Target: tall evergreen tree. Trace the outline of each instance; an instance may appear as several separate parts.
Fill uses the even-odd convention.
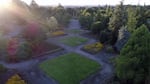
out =
[[[145,81],[148,77],[149,79],[150,73],[150,53],[149,55],[150,49],[150,32],[149,32],[147,27],[144,25],[143,25],[136,30],[135,31],[132,35],[130,39],[129,39],[127,43],[122,50],[121,49],[120,55],[121,56],[117,57],[116,62],[116,73],[118,77],[119,78],[123,80],[124,80],[123,84],[146,84]]]
[[[118,34],[118,30],[124,25],[125,25],[126,20],[125,15],[125,11],[123,6],[123,2],[121,1],[120,5],[116,6],[116,8],[114,10],[112,17],[110,18],[109,27],[112,31],[112,39],[111,44],[114,45],[117,40]]]
[[[128,31],[131,33],[135,31],[137,24],[138,21],[136,20],[138,19],[137,12],[136,8],[130,7],[127,9],[128,14],[128,18],[127,25]]]

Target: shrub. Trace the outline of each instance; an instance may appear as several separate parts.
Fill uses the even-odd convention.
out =
[[[6,83],[7,84],[28,84],[23,80],[22,79],[18,74],[13,75],[11,78],[9,78]]]
[[[8,40],[9,39],[7,39],[2,36],[0,36],[0,49],[1,51],[6,49],[7,48]]]
[[[111,53],[115,52],[113,47],[111,45],[107,45],[109,46],[106,46],[106,52]]]
[[[99,21],[95,22],[94,22],[91,27],[91,31],[93,34],[97,34],[102,30],[101,26],[101,22]]]
[[[7,48],[7,54],[9,55],[9,59],[12,60],[16,60],[17,49],[19,45],[19,41],[18,38],[14,37],[16,38],[11,38],[8,43]]]
[[[55,31],[57,32],[52,32],[53,37],[54,36],[58,36],[63,35],[66,33],[62,31]]]
[[[33,41],[35,40],[42,41],[46,38],[46,34],[45,33],[40,27],[40,25],[35,22],[32,22],[28,23],[26,27],[25,27],[23,32],[23,36],[26,40]]]
[[[8,56],[5,56],[5,58],[9,59],[11,61],[17,61],[26,59],[30,57],[32,52],[31,47],[31,46],[28,41],[19,41],[19,39],[17,38],[14,38],[10,39],[9,43],[8,41],[7,52]]]
[[[84,50],[90,53],[94,54],[99,52],[103,47],[103,45],[101,43],[97,42],[96,43],[90,44],[84,46],[83,49]]]
[[[100,42],[103,43],[109,43],[110,39],[111,40],[110,36],[111,38],[111,33],[109,31],[105,30],[103,31],[101,31],[99,37]]]
[[[7,70],[1,63],[0,65],[0,73],[3,73],[7,71]]]
[[[81,24],[81,26],[87,29],[91,29],[90,28],[93,22],[93,18],[91,14],[87,12],[86,13],[81,15],[79,18],[79,20]]]
[[[20,44],[18,47],[17,51],[17,55],[15,56],[17,56],[17,60],[23,60],[27,59],[32,55],[32,51],[31,46],[29,43],[30,42],[25,41],[21,43]]]

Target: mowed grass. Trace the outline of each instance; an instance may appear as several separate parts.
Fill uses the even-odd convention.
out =
[[[66,45],[73,47],[80,45],[88,41],[86,38],[74,36],[69,36],[71,37],[66,37],[60,40],[60,42],[61,42]]]
[[[68,53],[70,54],[66,54],[62,56],[56,58],[52,60],[48,60],[40,64],[40,68],[50,77],[54,78],[56,80],[61,84],[79,84],[81,80],[82,80],[89,76],[93,73],[99,70],[100,70],[100,64],[98,64],[98,63],[94,61],[84,57],[78,54],[74,53]]]
[[[71,29],[67,31],[70,33],[77,34],[78,34],[82,32],[82,30],[78,29]]]

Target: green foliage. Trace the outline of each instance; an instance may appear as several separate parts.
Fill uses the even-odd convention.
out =
[[[124,25],[126,20],[125,15],[125,11],[123,6],[123,2],[121,2],[121,4],[115,7],[114,11],[111,18],[110,17],[109,28],[112,30],[118,30]]]
[[[48,60],[40,64],[40,68],[50,77],[52,77],[56,80],[61,84],[79,84],[81,80],[85,79],[85,78],[99,70],[101,68],[99,64],[96,62],[92,60],[85,58],[85,57],[75,53],[69,53],[59,57],[52,60]]]
[[[0,34],[0,51],[2,51],[6,49],[8,43],[8,39],[7,39],[4,37],[3,36],[1,32]]]
[[[87,29],[91,29],[90,28],[93,22],[93,18],[91,14],[89,12],[83,11],[84,12],[80,15],[79,19],[81,26]]]
[[[87,39],[85,38],[74,36],[69,36],[71,37],[66,37],[60,40],[60,42],[61,42],[67,45],[74,47],[82,44],[83,43],[87,42]]]
[[[121,2],[121,4],[115,7],[114,11],[110,19],[109,26],[110,30],[112,30],[112,36],[111,45],[114,45],[116,43],[118,36],[118,30],[123,26],[126,24],[126,18],[125,13],[126,15],[125,10],[123,4],[123,2]]]
[[[131,33],[135,31],[136,29],[137,24],[138,20],[137,22],[138,17],[137,14],[137,9],[130,7],[127,9],[128,14],[128,18],[127,25],[128,31]]]
[[[21,45],[18,46],[17,53],[17,60],[24,60],[29,58],[30,56],[31,58],[32,53],[32,49],[30,44],[28,43],[30,42],[25,41],[19,44]]]
[[[58,23],[65,26],[69,23],[71,17],[67,11],[63,6],[59,5],[58,7],[54,8],[53,12],[54,12],[53,16],[57,19]]]
[[[91,30],[93,34],[97,34],[100,33],[101,29],[102,31],[103,29],[101,26],[101,22],[99,21],[95,22],[94,22],[91,27]]]
[[[110,37],[111,33],[109,31],[105,30],[104,30],[100,32],[99,39],[101,43],[107,43],[105,42],[109,43],[110,39]]]
[[[1,63],[0,65],[0,73],[3,73],[7,71],[7,70]]]
[[[82,27],[88,29],[94,30],[94,31],[100,28],[97,27],[96,29],[96,26],[100,26],[98,27],[107,29],[109,20],[109,18],[104,9],[92,8],[85,9],[87,8],[83,9],[85,10],[81,10],[81,13],[79,19],[80,22]],[[99,24],[100,21],[101,24]],[[98,30],[97,32],[99,33]]]
[[[78,29],[68,29],[70,30],[66,31],[72,34],[78,34],[82,33],[82,30]]]
[[[114,53],[115,52],[113,47],[111,45],[107,45],[106,48],[106,52],[110,53]]]
[[[47,24],[49,28],[47,29],[50,31],[56,31],[58,28],[58,22],[56,18],[52,16],[52,18],[51,16],[48,20],[47,18]]]
[[[121,49],[120,55],[116,60],[116,73],[119,78],[125,81],[126,81],[127,84],[130,83],[126,80],[130,80],[132,83],[133,84],[146,84],[144,83],[146,79],[148,76],[150,70],[149,66],[150,68],[150,57],[149,53],[150,49],[150,33],[145,25],[143,25],[135,31],[132,35],[130,39],[129,39],[127,43],[122,50]]]
[[[103,44],[99,43],[101,42],[95,42],[97,43],[88,44],[83,46],[82,50],[91,54],[96,54],[100,52],[103,48]]]

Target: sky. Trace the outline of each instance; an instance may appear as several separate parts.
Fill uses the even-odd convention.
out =
[[[46,5],[44,6],[50,5],[54,6],[52,5],[58,5],[59,3],[64,6],[83,6],[87,5],[92,6],[103,5],[107,5],[105,4],[110,5],[114,5],[119,4],[121,0],[34,0],[38,3],[36,4],[42,5]],[[124,4],[127,5],[128,4],[137,5],[139,2],[140,5],[144,5],[145,2],[145,5],[150,5],[150,0],[124,0]],[[21,0],[27,3],[28,4],[30,4],[31,0]]]

